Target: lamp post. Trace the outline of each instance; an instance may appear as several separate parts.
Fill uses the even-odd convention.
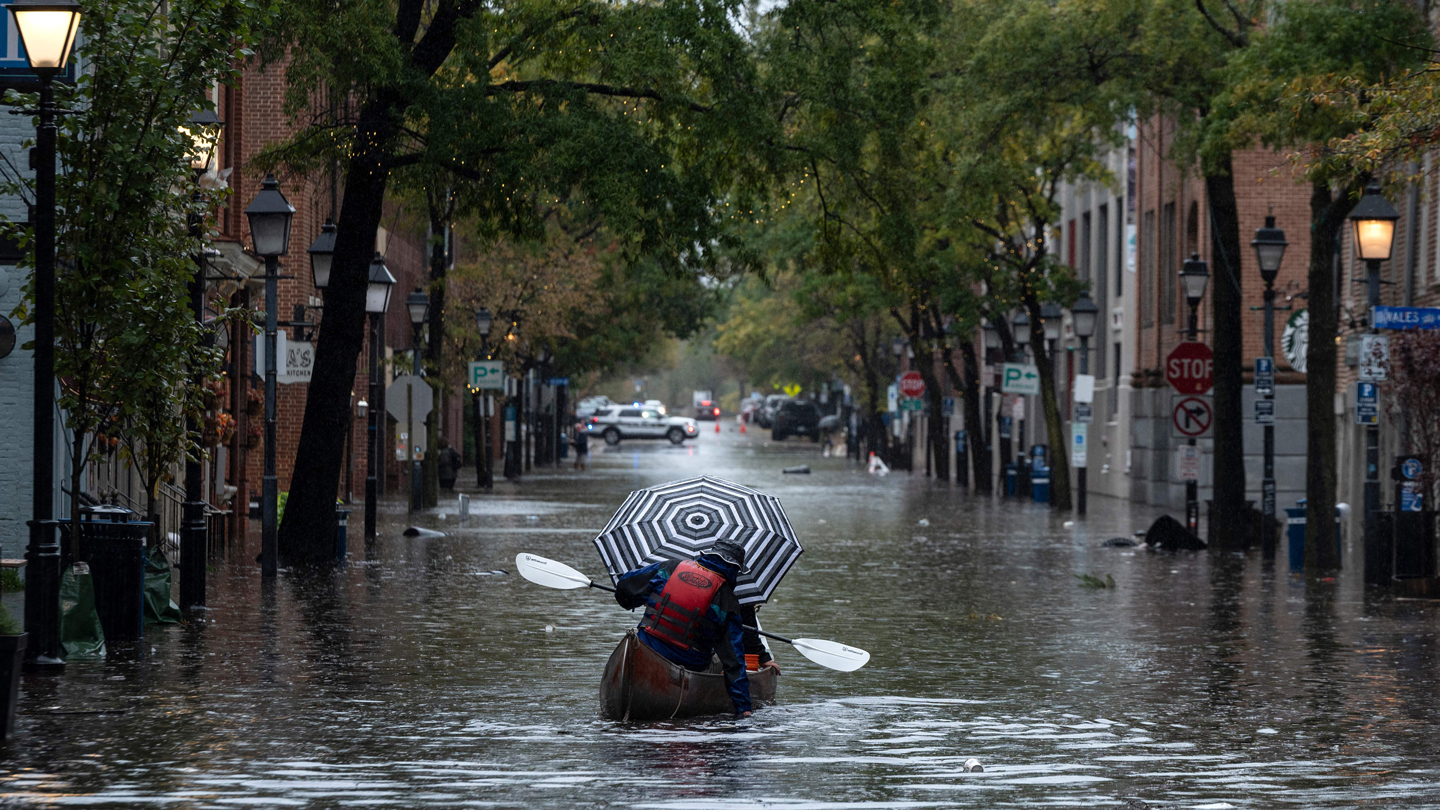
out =
[[[1188,330],[1188,340],[1192,341],[1198,340],[1198,306],[1203,298],[1209,277],[1208,264],[1199,258],[1198,253],[1192,253],[1191,257],[1185,261],[1178,275],[1189,307]],[[1186,528],[1193,533],[1198,532],[1198,480],[1186,481]],[[1196,439],[1192,437],[1187,440],[1188,446],[1196,446]]]
[[[1092,301],[1087,293],[1083,293],[1071,309],[1074,331],[1080,342],[1080,374],[1089,374],[1088,358],[1089,340],[1094,333],[1098,316],[1098,306]],[[1077,464],[1078,474],[1078,485],[1076,511],[1078,515],[1085,516],[1087,509],[1087,463]]]
[[[187,454],[185,468],[185,501],[183,505],[180,539],[182,568],[179,605],[182,610],[206,603],[206,558],[208,554],[207,530],[201,461],[197,454]],[[210,166],[222,122],[213,110],[204,109],[192,115],[187,126],[179,129],[192,140],[188,158],[196,183],[193,200],[198,204],[203,201],[198,180]],[[196,273],[188,286],[192,313],[197,322],[203,324],[207,267],[205,247],[202,243],[195,256]],[[189,235],[199,243],[203,238],[203,215],[197,211],[190,216]],[[193,414],[186,414],[187,433],[198,440],[200,429]],[[197,391],[203,384],[203,376],[198,366],[192,370],[190,384]]]
[[[1390,258],[1398,212],[1383,196],[1378,182],[1371,182],[1364,196],[1348,216],[1354,225],[1354,242],[1360,258],[1366,262],[1370,330],[1372,334],[1378,332],[1374,325],[1374,310],[1380,303],[1380,263]],[[1366,428],[1366,466],[1364,488],[1364,533],[1367,546],[1376,542],[1377,516],[1380,509],[1380,486],[1378,474],[1379,454],[1379,424],[1369,424]]]
[[[533,452],[537,466],[547,462],[558,463],[554,451],[554,435],[541,412],[542,403],[541,390],[547,386],[550,375],[550,364],[553,358],[553,354],[548,346],[542,346],[536,357],[537,364],[536,371],[535,400],[532,410],[532,426],[535,437]]]
[[[489,428],[488,415],[490,408],[488,391],[477,389],[473,395],[475,445],[478,486],[488,491],[492,488],[491,460],[488,456]],[[489,360],[488,340],[493,324],[493,316],[489,308],[479,308],[475,313],[476,328],[481,340],[481,359]]]
[[[1265,287],[1264,294],[1264,316],[1263,337],[1265,357],[1274,369],[1274,331],[1275,293],[1273,286],[1288,244],[1283,231],[1275,226],[1275,218],[1267,215],[1264,227],[1257,229],[1252,244]],[[1276,553],[1276,484],[1274,476],[1274,424],[1263,424],[1263,446],[1262,513],[1263,517],[1262,554],[1265,559],[1273,559]],[[1272,386],[1262,394],[1266,400],[1274,400],[1274,391]]]
[[[55,166],[56,160],[56,110],[52,81],[66,66],[82,12],[78,3],[17,0],[9,6],[25,50],[30,69],[39,78],[40,98],[36,141],[34,231],[34,370],[32,456],[32,515],[26,559],[25,629],[30,638],[24,653],[28,665],[46,667],[63,665],[59,637],[59,592],[61,555],[55,535],[54,504],[54,332],[56,236]]]
[[[383,335],[383,315],[388,309],[391,292],[397,282],[386,266],[380,253],[376,252],[370,266],[367,286],[366,311],[370,321],[369,403],[367,425],[368,438],[366,476],[365,537],[375,537],[379,490],[377,474],[383,451],[379,429],[385,410],[381,403],[383,387],[380,377],[379,359]]]
[[[262,578],[274,578],[278,569],[278,481],[276,469],[276,420],[278,272],[278,257],[288,251],[292,219],[295,211],[280,191],[274,174],[268,174],[262,183],[261,189],[245,212],[249,221],[254,251],[265,260],[265,282],[266,309],[265,320],[265,452],[262,491],[262,543],[261,554]]]
[[[1047,356],[1053,363],[1056,346],[1060,337],[1063,318],[1063,312],[1057,304],[1047,302],[1041,306],[1042,325],[1047,343]]]
[[[429,310],[429,296],[419,287],[407,296],[406,303],[413,331],[413,352],[414,356],[413,373],[418,380],[422,374],[422,334]],[[411,464],[411,512],[423,511],[423,481],[422,462],[416,451],[417,440],[413,390],[412,386],[410,409],[407,413],[409,417],[409,434],[407,447]]]
[[[1023,364],[1029,359],[1028,351],[1031,340],[1030,319],[1028,313],[1023,310],[1012,321],[1014,329],[1014,340],[1020,351],[1020,359]],[[1023,417],[1019,420],[1015,420],[1012,429],[1014,444],[1019,446],[1023,455],[1024,447],[1024,421]],[[1017,394],[1016,397],[1023,397],[1023,394]]]

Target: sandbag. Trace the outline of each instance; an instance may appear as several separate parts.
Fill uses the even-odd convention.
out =
[[[67,659],[103,659],[106,655],[104,632],[96,609],[93,582],[87,563],[77,562],[64,572],[60,585],[61,615],[59,633],[62,648]]]
[[[1189,532],[1184,525],[1169,515],[1163,515],[1154,522],[1145,533],[1145,545],[1169,551],[1188,550],[1204,550],[1207,546],[1204,540]]]
[[[148,550],[144,570],[143,603],[145,624],[178,624],[182,622],[180,610],[177,604],[171,600],[171,586],[172,570],[169,562],[160,547],[154,547]]]

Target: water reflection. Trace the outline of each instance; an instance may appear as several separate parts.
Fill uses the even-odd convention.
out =
[[[350,564],[329,576],[260,585],[253,549],[236,549],[211,577],[211,605],[186,627],[151,629],[143,662],[73,664],[63,677],[26,679],[17,739],[8,756],[0,801],[33,805],[313,806],[508,807],[835,808],[1119,806],[1123,796],[1172,807],[1351,807],[1381,799],[1389,806],[1422,806],[1440,796],[1437,607],[1367,593],[1351,569],[1338,582],[1306,581],[1247,557],[1102,548],[1099,541],[1147,525],[1154,513],[1096,497],[1078,526],[1036,505],[972,500],[920,476],[870,477],[797,443],[774,444],[722,432],[684,449],[638,443],[596,454],[593,473],[544,472],[476,499],[469,521],[421,517],[447,537],[406,539],[404,503],[385,504],[379,539],[353,548]],[[527,549],[602,575],[589,539],[630,489],[703,472],[751,484],[779,495],[808,550],[762,617],[777,632],[844,640],[872,651],[872,664],[846,676],[817,668],[781,647],[780,704],[740,723],[725,718],[631,727],[597,719],[600,666],[634,617],[597,591],[551,592],[526,584],[511,571],[514,554]],[[1076,585],[1079,572],[1114,577],[1116,589],[1089,590]],[[812,476],[784,476],[782,468],[804,462]],[[984,762],[983,774],[962,771],[969,756]]]

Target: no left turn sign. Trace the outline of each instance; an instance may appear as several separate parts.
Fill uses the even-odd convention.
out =
[[[1197,396],[1177,396],[1172,398],[1172,414],[1171,419],[1172,435],[1184,438],[1199,438],[1209,436],[1213,423],[1213,404],[1209,398]]]

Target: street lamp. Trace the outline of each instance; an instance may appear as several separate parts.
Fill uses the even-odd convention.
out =
[[[261,189],[245,212],[248,217],[254,252],[265,260],[265,277],[266,319],[264,344],[265,350],[265,463],[262,490],[262,545],[261,552],[262,578],[274,578],[278,569],[278,479],[276,471],[276,420],[278,273],[278,257],[288,252],[291,224],[295,210],[280,191],[278,182],[273,174],[268,174],[262,183]]]
[[[1041,315],[1045,338],[1051,345],[1051,349],[1053,352],[1053,345],[1060,337],[1063,318],[1063,310],[1056,304],[1048,302],[1041,306]]]
[[[1374,312],[1380,303],[1380,263],[1390,258],[1398,212],[1383,196],[1378,182],[1371,182],[1364,196],[1348,216],[1354,226],[1354,241],[1358,256],[1366,262],[1371,333],[1376,333]],[[1379,424],[1372,423],[1366,426],[1366,468],[1364,488],[1364,528],[1367,547],[1376,542],[1377,517],[1380,507],[1380,486],[1378,474],[1379,452]]]
[[[488,456],[489,428],[488,413],[490,409],[489,394],[488,390],[477,389],[472,396],[475,428],[474,427],[477,474],[477,485],[487,490],[492,489],[491,464]],[[487,308],[483,307],[475,311],[475,326],[481,340],[481,358],[489,360],[488,340],[493,324],[493,313]]]
[[[322,293],[327,289],[331,271],[336,242],[336,226],[331,219],[327,218],[321,228],[320,233],[307,250],[311,263],[313,286]]]
[[[1013,320],[1012,324],[1014,331],[1014,338],[1016,345],[1020,347],[1022,362],[1031,339],[1030,324],[1030,319],[1028,313],[1022,310]]]
[[[54,282],[56,227],[55,177],[57,108],[54,101],[52,81],[68,61],[82,11],[78,3],[17,0],[10,5],[31,71],[40,79],[40,97],[35,154],[36,162],[34,224],[34,367],[32,445],[32,515],[26,559],[25,629],[30,637],[24,654],[28,663],[46,667],[63,665],[59,636],[59,593],[61,554],[56,538],[53,509],[54,475]]]
[[[1267,215],[1264,227],[1257,229],[1252,244],[1264,285],[1264,306],[1263,345],[1265,358],[1272,370],[1274,367],[1274,330],[1275,292],[1273,286],[1288,245],[1284,232],[1275,226],[1275,217]],[[1274,474],[1274,425],[1266,422],[1263,426],[1263,448],[1262,509],[1263,521],[1262,556],[1272,560],[1276,552],[1276,484]],[[1274,401],[1274,391],[1272,385],[1265,390],[1257,393],[1266,400]]]
[[[1089,339],[1094,335],[1099,309],[1092,299],[1084,292],[1071,308],[1074,331],[1080,342],[1080,374],[1088,374],[1088,350]],[[1078,464],[1078,481],[1077,514],[1082,516],[1086,514],[1087,506],[1087,464]]]
[[[380,253],[376,252],[369,268],[366,296],[366,312],[370,321],[370,350],[369,379],[370,391],[367,424],[368,438],[366,482],[365,535],[368,539],[376,535],[377,507],[379,489],[377,471],[382,452],[379,430],[386,409],[382,406],[383,391],[379,365],[382,337],[383,315],[387,311],[391,291],[397,281],[388,270]]]
[[[405,300],[413,331],[414,376],[418,379],[422,374],[422,332],[428,315],[430,303],[429,296],[418,286]],[[413,412],[410,414],[409,427],[410,434],[407,443],[411,464],[411,511],[418,512],[424,508],[423,497],[423,479],[422,462],[416,452],[417,436],[416,423]],[[411,407],[413,410],[413,393]]]
[[[201,176],[210,167],[223,123],[214,110],[202,109],[192,114],[187,125],[177,128],[188,140],[187,160],[196,181],[193,198],[197,208],[189,216],[189,235],[201,245],[194,257],[196,272],[188,286],[192,314],[198,323],[204,324],[207,265],[207,249],[203,243],[204,216],[201,211],[203,196],[199,182]],[[206,603],[205,586],[208,529],[203,494],[203,472],[199,455],[187,453],[185,464],[185,500],[183,504],[180,536],[181,552],[181,582],[179,606],[183,609]],[[186,416],[186,430],[198,442],[199,426],[193,413]],[[190,384],[197,391],[203,384],[203,374],[198,365],[192,369]]]
[[[1192,253],[1191,257],[1185,261],[1179,274],[1189,308],[1188,331],[1188,341],[1196,341],[1198,336],[1198,307],[1203,297],[1210,276],[1207,263],[1200,259],[1197,253]],[[1198,480],[1186,480],[1186,527],[1192,533],[1198,532]],[[1188,446],[1196,446],[1196,439],[1192,437],[1187,440]]]
[[[999,349],[1001,345],[997,327],[992,323],[987,320],[982,323],[982,344],[984,349],[989,350]]]

